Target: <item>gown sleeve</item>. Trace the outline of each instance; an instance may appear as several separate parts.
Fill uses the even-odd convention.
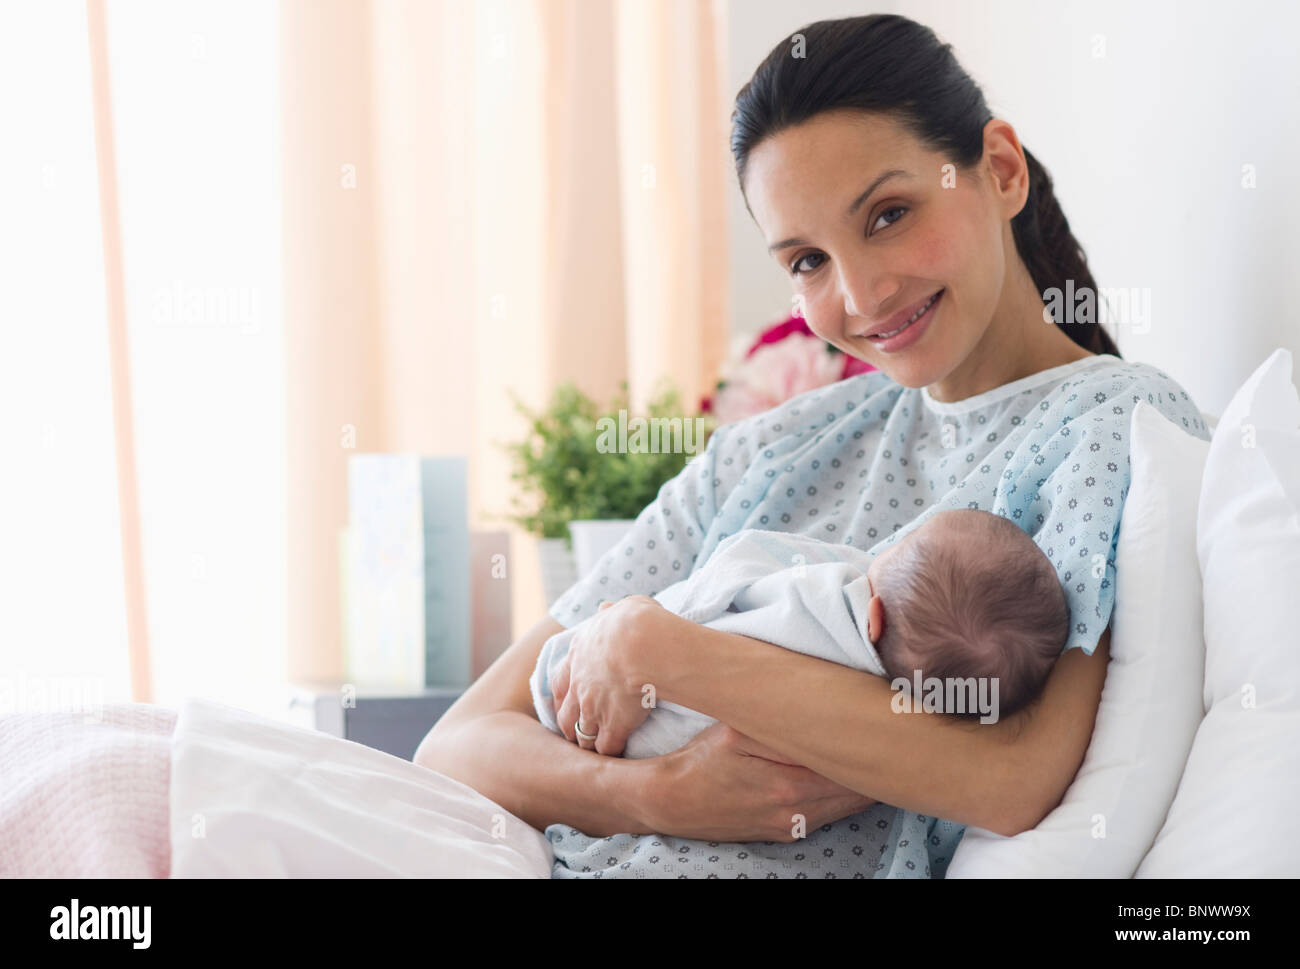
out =
[[[653,595],[688,576],[700,553],[705,534],[742,469],[740,461],[730,460],[733,437],[740,423],[715,428],[706,445],[677,475],[662,485],[655,499],[642,510],[620,539],[598,561],[590,573],[582,577],[553,603],[548,614],[567,628],[595,614],[602,599],[614,601],[631,594]]]
[[[1057,569],[1071,613],[1071,628],[1065,649],[1081,648],[1090,656],[1111,619],[1116,583],[1115,559],[1122,513],[1130,482],[1129,430],[1132,410],[1143,399],[1188,433],[1206,440],[1209,434],[1193,401],[1177,383],[1161,372],[1141,364],[1084,375],[1065,383],[1030,413],[1030,430],[1005,468],[993,511],[1011,518],[1029,533]]]

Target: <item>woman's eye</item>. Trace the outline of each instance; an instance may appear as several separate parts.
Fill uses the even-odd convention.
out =
[[[818,264],[800,269],[808,259],[820,259],[825,258],[820,254],[816,253],[812,253],[801,257],[792,264],[791,269],[791,273],[796,276],[816,269]]]
[[[883,211],[878,219],[874,228],[891,213],[900,213],[895,218],[891,219],[886,222],[886,227],[893,224],[901,218],[901,214],[907,211],[905,207],[901,206],[893,206]]]
[[[790,267],[791,274],[796,276],[813,271],[821,264],[820,260],[824,259],[824,255],[817,253],[811,253],[797,259]],[[897,222],[908,210],[906,206],[893,206],[882,211],[872,229],[887,227]],[[809,260],[819,260],[816,264],[808,266],[804,264]],[[880,226],[883,219],[884,225]]]

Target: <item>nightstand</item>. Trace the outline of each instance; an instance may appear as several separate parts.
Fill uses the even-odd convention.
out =
[[[348,694],[344,693],[344,683],[301,683],[293,684],[290,705],[295,720],[303,725],[410,760],[428,731],[465,690],[459,687],[431,687],[412,692],[390,691],[348,685]]]

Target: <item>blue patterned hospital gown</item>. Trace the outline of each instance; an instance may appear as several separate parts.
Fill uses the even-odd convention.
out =
[[[1120,517],[1130,480],[1128,441],[1131,410],[1143,399],[1188,433],[1206,440],[1210,435],[1193,400],[1172,378],[1151,366],[1101,354],[1058,366],[960,401],[939,403],[923,388],[904,388],[877,370],[802,394],[769,411],[716,429],[703,452],[667,484],[598,565],[554,603],[549,614],[567,628],[594,614],[600,602],[634,594],[653,595],[702,566],[723,539],[747,527],[786,531],[857,546],[876,554],[941,509],[978,508],[1008,517],[1030,533],[1058,570],[1073,617],[1067,646],[1091,654],[1110,619],[1115,587],[1115,555]],[[555,851],[553,877],[942,877],[965,829],[962,825],[877,803],[866,811],[811,831],[796,843],[715,843],[648,834],[592,838],[566,825],[550,825],[545,832]]]

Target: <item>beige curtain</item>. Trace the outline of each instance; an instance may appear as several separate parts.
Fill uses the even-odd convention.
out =
[[[732,172],[726,137],[730,102],[722,59],[725,3],[718,0],[393,0],[389,2],[282,0],[283,311],[287,367],[288,671],[293,679],[341,676],[338,534],[346,519],[346,462],[351,453],[380,451],[469,456],[472,528],[503,527],[510,496],[509,465],[498,445],[522,433],[506,389],[539,406],[558,382],[570,380],[604,400],[627,378],[634,403],[643,403],[661,377],[670,377],[691,403],[709,389],[727,344],[725,189]],[[533,541],[516,532],[510,558],[515,636],[544,613]]]
[[[105,0],[86,0],[86,15],[99,203],[106,304],[117,497],[123,576],[123,591],[131,696],[134,702],[153,702],[153,691],[135,439],[118,182],[108,51]]]

